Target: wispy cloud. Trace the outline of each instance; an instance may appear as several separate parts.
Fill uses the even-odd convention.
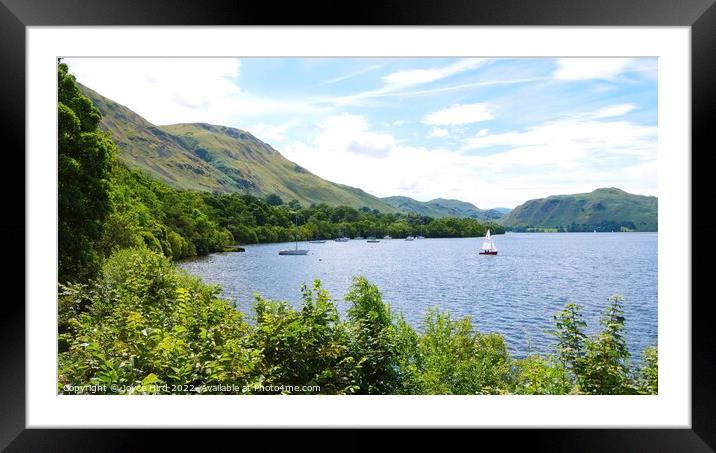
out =
[[[491,163],[500,165],[516,163],[524,165],[567,167],[575,166],[586,158],[604,159],[610,156],[621,156],[647,160],[656,158],[657,128],[626,121],[606,121],[589,118],[582,119],[570,118],[545,123],[530,127],[524,131],[514,131],[496,134],[482,134],[465,140],[463,150],[476,150],[494,147],[506,147],[511,149],[490,156]]]
[[[346,96],[341,96],[324,100],[324,102],[333,103],[345,106],[355,104],[365,99],[396,94],[406,89],[439,81],[469,70],[471,70],[487,63],[490,59],[474,58],[466,58],[458,61],[450,65],[436,68],[405,70],[397,71],[387,75],[382,78],[384,85],[379,88],[360,92]]]
[[[317,84],[316,86],[322,86],[331,84],[351,79],[383,67],[382,65],[372,65],[350,73],[340,76],[326,80]]]
[[[487,103],[475,103],[471,104],[458,104],[430,113],[424,118],[423,123],[430,125],[461,125],[475,123],[490,120],[494,118],[489,106]]]
[[[554,73],[555,78],[561,80],[609,79],[613,78],[627,70],[630,65],[634,60],[630,58],[562,58],[557,60],[557,67]]]
[[[470,58],[460,60],[450,65],[438,68],[404,70],[395,72],[384,76],[383,79],[387,87],[397,88],[424,84],[434,82],[480,66],[486,63],[489,60],[481,58]]]
[[[615,105],[607,106],[590,113],[584,114],[584,117],[596,119],[617,117],[625,115],[631,112],[637,108],[637,106],[632,104],[619,104]]]

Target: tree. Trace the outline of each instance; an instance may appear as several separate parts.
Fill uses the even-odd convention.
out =
[[[602,331],[596,338],[587,340],[587,350],[584,360],[584,374],[581,387],[587,392],[593,394],[629,394],[634,393],[634,387],[630,379],[629,364],[630,355],[626,343],[625,321],[622,303],[623,298],[619,295],[614,295],[609,298],[609,304],[601,318]]]
[[[583,366],[582,359],[585,353],[584,349],[585,345],[586,336],[583,331],[587,324],[583,321],[581,311],[581,306],[570,301],[563,310],[554,315],[554,318],[556,330],[549,333],[557,337],[557,348],[558,356],[564,369],[569,371],[578,384],[580,382],[583,371]]]
[[[381,294],[377,287],[371,284],[363,277],[355,277],[352,286],[344,299],[352,304],[347,313],[353,352],[353,356],[357,358],[357,363],[360,367],[358,373],[357,384],[360,388],[359,393],[366,394],[389,394],[397,387],[398,381],[396,354],[393,343],[394,337],[389,307],[383,303]]]
[[[274,206],[278,206],[284,204],[283,200],[281,199],[279,195],[275,194],[270,194],[266,199],[266,201],[269,205]]]
[[[67,65],[60,63],[58,67],[58,224],[59,282],[84,280],[95,275],[99,268],[99,257],[98,244],[101,238],[105,219],[111,210],[109,195],[109,180],[115,144],[98,128],[101,117],[100,113],[90,100],[80,91],[73,76],[69,74]]]

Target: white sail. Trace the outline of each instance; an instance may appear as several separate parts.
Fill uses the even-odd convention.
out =
[[[482,246],[482,250],[489,251],[495,251],[497,250],[491,237],[490,230],[488,229],[484,240]]]

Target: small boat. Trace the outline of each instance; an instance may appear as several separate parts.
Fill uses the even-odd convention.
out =
[[[488,229],[484,240],[482,246],[482,251],[478,254],[485,255],[497,255],[498,252],[495,246],[492,238],[489,229]]]
[[[420,235],[415,238],[417,239],[425,239],[425,237],[421,235]]]
[[[422,224],[420,230],[420,235],[416,236],[416,239],[425,239],[425,238],[422,234],[423,228]]]
[[[387,235],[382,238],[388,240],[391,239],[393,238],[389,235]]]
[[[309,243],[318,244],[326,243],[326,240],[312,240],[314,241],[309,241]]]
[[[368,237],[367,240],[368,243],[377,243],[381,241],[375,238],[376,237],[370,236],[372,237]]]
[[[347,242],[351,239],[344,235],[343,231],[341,231],[339,237],[334,239],[335,242]]]
[[[407,241],[413,241],[415,238],[412,236],[408,236],[404,239]]]
[[[295,233],[295,249],[293,250],[281,250],[277,253],[280,255],[307,255],[309,251],[308,249],[298,249],[297,233]],[[298,229],[297,218],[297,214],[296,217],[296,229]]]
[[[278,255],[307,255],[309,251],[310,250],[304,249],[297,249],[297,248],[294,250],[283,250],[279,251]]]
[[[358,240],[363,240],[364,238],[360,236],[357,236],[353,239]]]

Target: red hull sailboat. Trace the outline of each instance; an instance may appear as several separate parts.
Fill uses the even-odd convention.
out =
[[[488,229],[484,240],[482,246],[482,251],[479,252],[480,255],[497,255],[498,252],[491,237],[490,230]]]

